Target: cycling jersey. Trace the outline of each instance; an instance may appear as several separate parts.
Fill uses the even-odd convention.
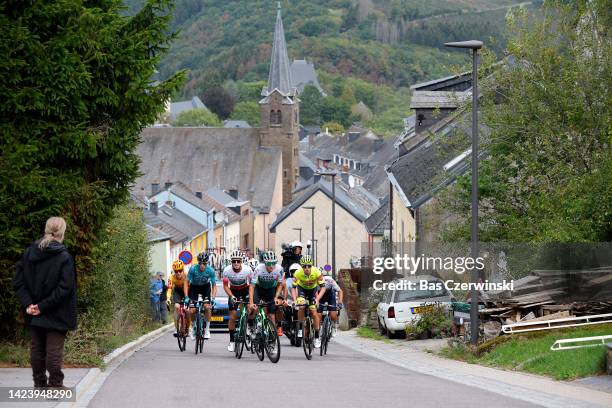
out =
[[[273,270],[270,272],[267,271],[265,264],[260,264],[255,270],[251,282],[252,285],[256,285],[264,289],[274,288],[282,284],[284,272],[283,268],[279,264],[274,265]]]
[[[242,264],[240,272],[234,271],[233,267],[230,265],[225,268],[222,273],[222,277],[224,282],[229,284],[230,288],[235,289],[242,289],[246,288],[250,285],[253,272],[251,268],[247,265]]]
[[[320,285],[326,289],[326,293],[328,291],[332,291],[339,292],[340,288],[336,281],[331,277],[329,276],[323,276],[323,281]]]
[[[297,286],[310,290],[316,288],[318,284],[322,282],[323,278],[321,272],[318,268],[313,266],[309,275],[306,275],[302,267],[294,273],[293,286]]]
[[[211,267],[207,265],[203,271],[200,270],[200,265],[196,264],[190,268],[188,273],[187,278],[191,286],[192,285],[201,286],[210,284],[215,286],[216,280],[214,271]]]

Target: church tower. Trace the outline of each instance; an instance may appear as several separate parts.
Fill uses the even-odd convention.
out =
[[[299,124],[299,102],[297,89],[293,87],[281,13],[279,1],[276,21],[268,82],[266,87],[262,91],[263,99],[259,101],[261,118],[260,139],[260,145],[280,147],[282,151],[283,183],[283,205],[289,204],[292,200],[292,192],[297,185],[299,174],[298,138]]]

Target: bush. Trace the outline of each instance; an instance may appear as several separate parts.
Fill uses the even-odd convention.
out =
[[[437,303],[428,305],[426,311],[420,315],[420,318],[411,322],[406,328],[407,338],[437,338],[447,336],[451,334],[452,326],[452,321],[447,310],[442,304]]]
[[[151,327],[149,312],[149,283],[150,279],[149,262],[149,246],[141,210],[128,205],[116,208],[112,219],[103,231],[94,252],[94,270],[81,282],[78,294],[79,324],[78,329],[69,335],[66,345],[66,360],[74,364],[98,364],[102,355],[108,353],[115,345],[117,337],[128,340],[141,334]]]

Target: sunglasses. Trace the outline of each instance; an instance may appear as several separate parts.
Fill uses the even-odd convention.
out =
[[[274,262],[266,262],[265,265],[269,267],[275,266],[277,264]]]
[[[303,265],[302,268],[306,269],[310,269],[311,267],[311,265]]]
[[[242,263],[242,261],[240,260],[233,260],[230,262],[235,263]]]

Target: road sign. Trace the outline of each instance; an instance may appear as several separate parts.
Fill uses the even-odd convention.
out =
[[[179,255],[179,259],[185,264],[190,264],[192,261],[193,257],[190,251],[186,250],[183,250]]]
[[[330,272],[332,269],[331,265],[327,264],[324,266],[324,270],[328,272]]]

